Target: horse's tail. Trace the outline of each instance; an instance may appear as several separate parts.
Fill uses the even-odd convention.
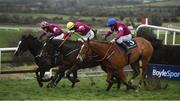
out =
[[[144,28],[140,30],[137,32],[137,37],[142,37],[149,41],[153,47],[155,51],[156,50],[159,49],[163,44],[162,45],[162,40],[156,38],[156,37],[152,30],[148,28]]]

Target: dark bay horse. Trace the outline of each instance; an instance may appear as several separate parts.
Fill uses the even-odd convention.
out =
[[[30,52],[33,56],[35,60],[35,62],[38,66],[38,68],[36,70],[36,75],[39,86],[41,87],[43,86],[42,82],[50,81],[50,79],[46,80],[41,79],[44,77],[45,72],[49,70],[51,68],[44,59],[39,57],[40,58],[36,58],[36,57],[40,52],[43,46],[43,43],[41,42],[36,38],[29,34],[30,35],[25,36],[24,34],[19,42],[18,47],[17,45],[17,50],[15,51],[15,55],[17,56],[21,55],[25,52],[29,50]]]
[[[53,60],[55,59],[52,59],[53,57],[51,59],[53,63],[49,63],[51,62],[47,61],[47,58],[45,59],[42,57],[37,56],[39,55],[42,49],[44,43],[40,41],[35,37],[29,34],[30,35],[23,35],[20,41],[19,42],[18,47],[17,45],[17,50],[15,51],[15,55],[17,56],[21,55],[25,52],[29,50],[32,55],[33,55],[35,63],[39,66],[38,67],[36,70],[36,75],[39,86],[42,87],[43,85],[42,81],[43,82],[47,82],[51,80],[52,78],[47,79],[43,79],[45,72],[50,70],[50,68],[58,66],[58,64],[54,64]],[[73,74],[73,76],[76,75],[78,74]]]
[[[143,83],[146,76],[147,67],[149,60],[150,60],[154,50],[150,42],[143,38],[139,37],[138,37],[133,39],[137,42],[137,47],[132,49],[132,52],[129,63],[130,63],[134,72],[133,76],[129,81],[129,83],[126,81],[123,69],[123,67],[127,65],[128,63],[128,57],[123,50],[116,48],[116,44],[115,43],[111,43],[94,41],[89,41],[89,40],[85,42],[84,43],[77,58],[81,59],[79,60],[84,60],[86,57],[89,50],[93,51],[94,52],[100,56],[102,58],[101,61],[105,61],[110,63],[112,67],[109,68],[107,78],[109,84],[110,86],[111,82],[109,82],[112,77],[113,72],[119,73],[118,74],[120,78],[119,78],[127,87],[127,89],[135,89],[135,86],[132,85],[131,81],[139,75],[140,71],[140,66],[142,69],[142,77],[139,83],[140,85]],[[141,60],[140,65],[139,67],[139,60]]]
[[[64,41],[62,40],[48,40],[44,46],[42,51],[41,54],[42,57],[51,57],[53,54],[54,50],[58,50],[60,52],[59,56],[63,59],[60,59],[63,61],[56,61],[59,63],[64,66],[59,67],[57,72],[55,76],[49,84],[50,87],[56,86],[57,84],[61,79],[63,77],[66,70],[69,70],[66,75],[68,79],[72,82],[74,82],[78,81],[77,76],[73,78],[70,75],[71,73],[76,72],[78,71],[76,70],[72,72],[68,72],[74,67],[78,68],[79,69],[87,68],[91,68],[95,67],[99,65],[101,65],[101,67],[106,73],[106,69],[108,65],[101,62],[94,61],[98,59],[98,57],[93,54],[91,54],[91,57],[86,58],[85,61],[81,62],[77,61],[77,59],[76,58],[82,45],[82,42],[73,41],[67,40],[61,47],[57,47]],[[118,88],[120,88],[120,83],[118,83]],[[112,78],[116,76],[114,74]],[[61,56],[62,55],[64,56]]]

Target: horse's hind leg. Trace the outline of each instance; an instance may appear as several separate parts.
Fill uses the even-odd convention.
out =
[[[107,91],[109,91],[111,88],[113,84],[112,79],[112,73],[107,67],[107,80],[106,80],[108,84],[108,86],[106,90]]]
[[[128,83],[132,84],[134,78],[135,79],[140,73],[140,68],[138,63],[137,62],[132,64],[131,63],[131,67],[133,71],[133,76],[131,78]]]
[[[118,71],[120,79],[124,85],[125,84],[127,86],[127,90],[132,89],[136,89],[135,86],[134,86],[131,84],[127,83],[124,73],[123,69],[121,67]]]
[[[147,75],[147,66],[150,59],[151,58],[145,59],[145,57],[142,61],[142,75],[141,79],[139,83],[140,88],[143,82],[144,86],[146,85],[145,80],[145,79]]]

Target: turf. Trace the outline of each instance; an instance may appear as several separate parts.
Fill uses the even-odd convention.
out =
[[[94,80],[96,84],[93,86],[91,86],[91,82],[90,82],[89,78],[80,78],[81,82],[78,83],[75,88],[71,88],[70,85],[71,83],[65,79],[63,79],[59,85],[55,88],[47,88],[45,87],[41,88],[37,86],[36,80],[1,80],[0,83],[0,100],[122,100],[120,99],[127,100],[180,100],[180,85],[179,87],[180,82],[178,81],[167,81],[165,80],[161,82],[166,83],[170,84],[169,85],[167,89],[155,90],[154,91],[140,90],[140,92],[128,91],[125,90],[125,86],[123,85],[122,85],[120,90],[116,90],[116,84],[109,92],[105,91],[107,84],[105,81],[105,77],[94,77]]]

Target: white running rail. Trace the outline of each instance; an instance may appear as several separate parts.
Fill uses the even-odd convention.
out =
[[[12,47],[10,48],[0,48],[0,72],[1,70],[1,53],[3,52],[4,53],[8,52],[12,52],[16,51],[17,47]]]
[[[139,26],[138,26],[135,32],[136,32],[137,35],[138,30],[141,28],[145,27],[152,28],[157,30],[157,36],[158,40],[160,36],[160,31],[164,31],[165,33],[164,32],[165,35],[164,40],[164,44],[167,45],[167,43],[168,39],[167,41],[168,35],[169,33],[167,32],[173,32],[173,38],[172,45],[180,45],[180,44],[176,44],[176,33],[180,33],[180,30],[179,29],[169,28],[157,26],[151,25],[147,25],[143,24]]]

